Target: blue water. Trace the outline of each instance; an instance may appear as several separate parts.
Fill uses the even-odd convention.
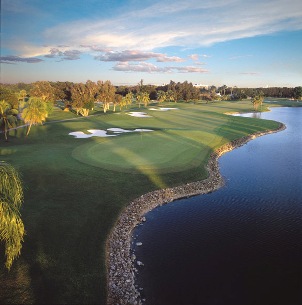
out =
[[[239,148],[222,156],[219,161],[221,172],[225,179],[227,185],[215,192],[177,201],[155,209],[146,215],[147,221],[134,231],[135,242],[141,241],[143,246],[133,246],[137,259],[145,263],[139,270],[137,281],[146,305],[295,305],[302,304],[302,174],[302,108],[273,108],[271,112],[261,114],[261,118],[280,121],[286,124],[286,130],[258,138]]]

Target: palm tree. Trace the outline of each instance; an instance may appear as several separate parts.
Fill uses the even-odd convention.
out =
[[[142,102],[143,102],[145,107],[147,107],[150,101],[149,93],[145,92],[143,94]]]
[[[27,95],[27,94],[26,90],[21,90],[18,94],[18,99],[19,101],[23,101],[23,103],[25,99]]]
[[[256,95],[251,101],[253,105],[254,109],[254,111],[257,111],[260,104],[262,107],[262,104],[264,99],[262,95]]]
[[[134,93],[130,92],[128,93],[127,93],[125,97],[126,103],[127,106],[131,105],[133,100],[133,94]]]
[[[18,94],[18,113],[19,111],[18,115],[19,114],[21,113],[23,108],[24,108],[25,102],[25,101],[27,94],[26,90],[21,90]]]
[[[31,98],[27,103],[26,109],[25,107],[22,112],[22,117],[25,123],[28,124],[28,129],[26,135],[26,137],[29,133],[32,125],[41,124],[45,121],[48,115],[48,111],[46,102],[38,98]]]
[[[5,252],[6,260],[5,265],[8,270],[10,269],[14,259],[19,256],[22,247],[23,237],[25,233],[24,226],[20,216],[20,208],[23,202],[23,191],[21,178],[17,170],[9,164],[4,162],[0,162],[0,242],[5,242]]]
[[[138,93],[136,98],[139,104],[139,109],[141,104],[142,102],[146,108],[150,100],[149,94],[146,92],[140,92]]]
[[[164,90],[159,90],[157,93],[157,98],[159,102],[160,103],[164,102],[167,98],[166,92],[162,91]]]
[[[9,129],[15,127],[17,122],[16,114],[17,115],[18,114],[18,110],[14,109],[11,109],[11,107],[8,103],[3,100],[1,101],[0,102],[0,125],[1,129],[4,134],[6,142],[7,140],[8,142],[8,133]]]

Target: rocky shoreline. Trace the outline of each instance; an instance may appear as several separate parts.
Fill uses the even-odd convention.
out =
[[[145,220],[144,215],[149,211],[160,205],[171,202],[178,199],[211,192],[216,190],[223,186],[224,182],[219,170],[218,158],[223,154],[245,144],[249,141],[263,135],[276,132],[287,128],[284,124],[280,123],[279,127],[275,130],[268,130],[264,132],[258,132],[233,141],[224,145],[215,151],[210,157],[206,168],[209,174],[208,178],[204,180],[166,189],[153,191],[138,197],[129,204],[120,215],[107,240],[106,247],[107,288],[107,305],[141,305],[142,301],[140,297],[139,289],[135,285],[135,274],[142,263],[136,260],[135,255],[131,254],[131,238],[133,229]]]

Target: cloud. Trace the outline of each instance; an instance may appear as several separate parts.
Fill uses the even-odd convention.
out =
[[[190,58],[194,61],[198,61],[199,59],[199,55],[197,54],[193,54],[188,57]]]
[[[49,50],[49,54],[48,54],[43,57],[50,58],[58,58],[62,60],[76,60],[80,59],[80,56],[81,52],[77,50],[71,50],[61,51],[57,48],[52,48]]]
[[[110,52],[113,50],[108,48],[102,47],[101,47],[94,45],[89,45],[81,44],[80,47],[96,52]]]
[[[151,63],[143,62],[138,63],[140,64],[132,64],[128,62],[118,62],[113,68],[113,70],[117,71],[132,72],[136,72],[157,73],[170,73],[174,72],[185,73],[205,73],[209,71],[198,67],[190,66],[176,67],[178,66],[159,67]]]
[[[1,63],[13,64],[18,62],[33,63],[38,63],[43,61],[42,59],[30,57],[23,57],[8,55],[10,56],[2,56],[0,57]]]
[[[147,2],[143,8],[130,6],[125,13],[118,13],[109,18],[80,20],[61,24],[48,29],[43,33],[44,37],[53,44],[66,43],[70,45],[97,45],[101,48],[108,48],[121,50],[130,49],[149,51],[153,49],[173,46],[188,47],[208,46],[217,43],[237,39],[269,34],[282,31],[302,29],[302,4],[300,0],[292,0],[289,6],[288,0],[269,0],[265,1],[259,0],[252,1],[234,0],[220,0],[212,1],[208,0],[202,1],[192,0],[184,1],[176,0],[174,1],[157,1]],[[238,20],[234,23],[234,16],[239,16]]]
[[[151,63],[143,62],[138,63],[140,64],[130,64],[127,62],[118,62],[113,68],[113,70],[117,71],[132,72],[145,72],[150,73],[163,72],[167,72],[167,68],[162,68],[155,65]]]
[[[185,66],[183,67],[170,67],[170,68],[175,70],[181,73],[205,73],[209,72],[208,70],[193,66]]]
[[[185,61],[179,57],[176,56],[170,57],[164,54],[151,52],[146,52],[134,50],[125,50],[123,51],[111,51],[101,55],[95,56],[95,59],[106,62],[113,61],[125,62],[132,61],[145,61],[151,59],[156,59],[157,62],[180,62]]]
[[[252,75],[250,76],[260,75],[260,72],[243,72],[239,74],[244,75]]]

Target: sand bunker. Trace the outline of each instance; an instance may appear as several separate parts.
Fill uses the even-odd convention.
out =
[[[99,137],[113,137],[123,133],[140,132],[149,132],[154,130],[148,129],[142,129],[128,130],[120,128],[109,128],[106,130],[100,130],[96,129],[88,130],[89,134],[85,134],[85,133],[80,131],[68,133],[71,135],[75,137],[76,138],[89,138],[94,136]],[[115,134],[107,134],[107,131],[113,132]]]
[[[128,130],[120,128],[108,128],[107,130],[111,131],[115,133],[122,133],[133,132],[133,130]]]
[[[104,137],[117,136],[115,135],[109,135],[108,136],[107,131],[103,130],[86,130],[91,134],[86,134],[80,131],[74,132],[69,133],[69,135],[71,135],[77,138],[89,138],[95,136],[100,137]]]
[[[165,108],[159,107],[161,108],[149,108],[149,110],[158,111],[164,111],[173,110],[177,110],[180,108]]]
[[[127,113],[128,115],[136,117],[143,117],[141,118],[152,117],[148,115],[144,112],[131,112]]]
[[[148,129],[142,129],[128,130],[120,128],[108,128],[110,129],[106,129],[108,130],[118,134],[121,133],[137,132],[147,132],[152,131],[154,130]]]

